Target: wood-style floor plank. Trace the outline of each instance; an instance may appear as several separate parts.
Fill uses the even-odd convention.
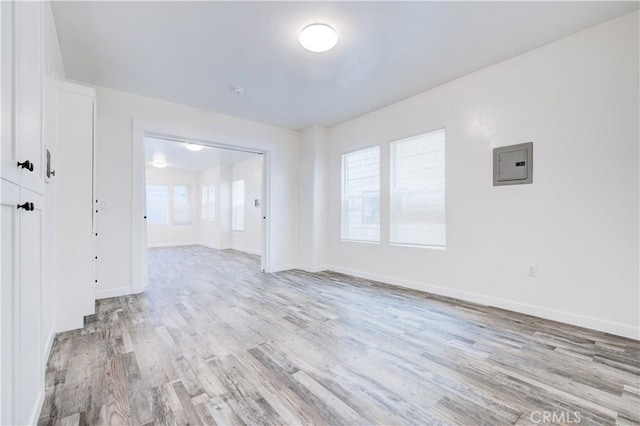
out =
[[[611,424],[640,424],[640,342],[496,309],[393,287],[335,273],[283,272],[269,275],[259,272],[259,258],[244,253],[193,246],[149,250],[149,286],[143,294],[98,300],[96,314],[86,319],[85,328],[57,335],[47,369],[45,398],[39,425],[155,424],[160,425],[406,425],[427,424],[494,425],[507,424],[528,425],[548,423]]]

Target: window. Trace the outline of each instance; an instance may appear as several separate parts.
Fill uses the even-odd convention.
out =
[[[167,224],[169,220],[169,187],[165,185],[146,185],[146,197],[147,219],[149,224]]]
[[[342,240],[379,242],[380,238],[380,151],[378,146],[342,155]]]
[[[201,191],[201,217],[204,219],[208,219],[212,220],[215,219],[215,184],[208,185],[202,186]]]
[[[232,182],[232,231],[244,231],[245,207],[244,180],[236,180]]]
[[[391,143],[391,178],[390,243],[423,246],[445,247],[446,239],[445,212],[445,129]]]
[[[173,224],[191,224],[191,213],[190,186],[182,185],[174,185],[173,214]]]

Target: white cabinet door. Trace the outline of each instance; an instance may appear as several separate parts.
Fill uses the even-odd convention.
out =
[[[18,179],[20,185],[38,193],[42,194],[44,189],[44,158],[42,136],[42,83],[43,79],[42,68],[42,2],[14,2],[13,7],[14,19],[13,23],[14,91],[14,104],[15,122],[14,135],[17,151]],[[18,162],[27,162],[31,163],[29,167],[18,167]]]
[[[14,106],[13,93],[13,3],[8,1],[4,1],[0,3],[0,90],[1,94],[0,113],[1,160],[0,174],[2,178],[11,182],[18,183],[17,152],[15,141],[13,134],[13,110]]]
[[[17,424],[30,424],[39,419],[35,418],[40,407],[36,405],[39,400],[44,389],[44,362],[43,358],[41,316],[43,302],[41,296],[42,292],[43,224],[43,197],[37,193],[20,188],[20,204],[33,203],[33,210],[18,209],[19,223],[19,284],[15,290],[16,310],[14,316],[17,320],[18,339],[17,348],[17,356],[14,360],[14,369],[17,375],[16,379],[17,387],[15,394],[17,401],[15,419]]]
[[[93,195],[93,118],[95,93],[94,89],[65,82],[58,82],[57,101],[57,124],[58,140],[56,166],[56,234],[65,238],[57,238],[56,245],[57,269],[59,273],[58,292],[67,295],[58,306],[57,327],[59,332],[83,327],[83,317],[95,313],[95,277],[94,272],[95,250],[95,238],[93,226],[93,212],[97,209]]]
[[[14,326],[14,309],[15,297],[14,290],[19,277],[18,257],[19,253],[19,215],[16,207],[20,200],[19,186],[2,179],[0,183],[0,217],[1,225],[0,232],[2,237],[0,247],[2,260],[0,270],[1,281],[0,294],[0,348],[1,352],[0,361],[0,425],[14,424],[13,415],[14,363],[15,340],[16,336]]]

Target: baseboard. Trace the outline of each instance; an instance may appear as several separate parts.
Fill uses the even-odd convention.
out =
[[[39,418],[44,400],[44,396],[45,394],[44,389],[41,389],[35,402],[30,417],[29,425],[37,425],[38,423]]]
[[[46,362],[48,361],[52,347],[53,342],[57,333],[56,332],[56,324],[52,325],[51,329],[47,337],[47,339],[45,343],[45,368],[46,366]]]
[[[189,246],[194,245],[198,245],[201,243],[195,242],[181,242],[177,243],[173,242],[167,242],[163,243],[149,243],[146,248],[155,248],[170,247]]]
[[[328,270],[344,274],[429,293],[502,309],[577,326],[638,340],[640,340],[640,328],[624,324],[562,311],[485,295],[408,280],[335,266],[327,266]]]
[[[121,288],[96,290],[96,300],[101,299],[121,296],[134,294],[131,287],[121,287]]]
[[[224,246],[210,243],[202,242],[197,243],[197,245],[203,246],[209,248],[211,248],[219,250],[224,250],[232,248],[228,246]]]
[[[230,246],[224,246],[210,243],[200,242],[199,243],[195,243],[195,244],[210,248],[221,250],[226,250],[230,249],[250,254],[257,255],[261,255],[261,251],[259,250]]]
[[[47,336],[45,343],[45,348],[43,360],[43,374],[46,374],[46,369],[50,355],[52,347],[56,334],[56,326],[57,325],[53,324]],[[35,403],[34,408],[32,412],[29,424],[37,424],[41,413],[44,400],[44,385],[45,387],[44,376],[43,379],[43,388],[39,394],[38,398]]]
[[[312,266],[314,265],[297,264],[293,269],[297,269],[302,270],[306,272],[315,273],[324,271],[331,270],[331,267],[327,265],[318,265]]]
[[[285,264],[281,265],[278,265],[272,266],[269,272],[271,273],[275,273],[285,271],[296,269],[300,269],[298,264]]]
[[[255,255],[261,255],[261,251],[259,250],[245,248],[237,247],[229,247],[233,250]]]

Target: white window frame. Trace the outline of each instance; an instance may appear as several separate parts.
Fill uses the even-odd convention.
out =
[[[246,209],[245,200],[246,196],[245,189],[245,179],[238,179],[232,181],[231,208],[232,206],[232,231],[241,232],[245,230]],[[238,194],[236,194],[236,185],[241,185],[242,190],[241,195],[238,199]],[[241,213],[241,221],[238,220],[238,213]]]
[[[350,242],[372,244],[379,244],[381,231],[380,214],[379,214],[377,223],[373,222],[368,222],[365,217],[365,212],[364,203],[366,198],[377,198],[379,212],[381,208],[380,195],[381,161],[380,157],[381,151],[379,144],[352,151],[342,154],[341,159],[341,241]],[[376,189],[364,190],[359,194],[351,194],[348,187],[349,179],[347,166],[348,158],[353,155],[360,154],[370,150],[377,150],[378,156],[378,184]],[[374,231],[377,231],[377,237],[370,239],[352,237],[349,229],[348,214],[350,203],[358,201],[362,203],[362,225],[368,225],[372,227]],[[378,225],[376,230],[373,225]]]
[[[165,225],[170,223],[170,208],[171,198],[170,185],[162,184],[146,184],[145,189],[146,204],[146,209],[147,223],[154,225]],[[149,209],[149,201],[148,192],[150,187],[161,187],[166,188],[166,203],[165,207],[166,211],[166,221],[161,222],[157,222],[152,220],[152,216],[149,212],[148,207]]]
[[[205,220],[215,220],[216,216],[216,186],[214,182],[210,184],[201,186],[201,218]]]
[[[389,244],[393,246],[403,246],[444,250],[446,249],[446,151],[446,128],[436,130],[410,137],[390,142],[390,174],[389,205],[390,209],[389,224]],[[442,192],[442,224],[443,228],[442,244],[433,242],[421,243],[402,241],[394,237],[394,225],[395,227],[394,216],[395,212],[394,203],[398,203],[396,191],[400,192],[396,185],[396,163],[395,150],[397,145],[408,142],[437,133],[443,133],[442,164],[442,187],[440,191]],[[408,216],[411,214],[411,209],[404,213]]]
[[[175,225],[188,225],[192,224],[193,220],[192,204],[192,193],[190,185],[182,184],[174,184],[172,187],[172,195],[173,197],[171,201],[172,209],[172,215],[173,221],[171,222]],[[182,220],[178,220],[176,214],[177,209],[176,204],[176,190],[179,188],[186,188],[187,192],[187,204],[188,218]]]

